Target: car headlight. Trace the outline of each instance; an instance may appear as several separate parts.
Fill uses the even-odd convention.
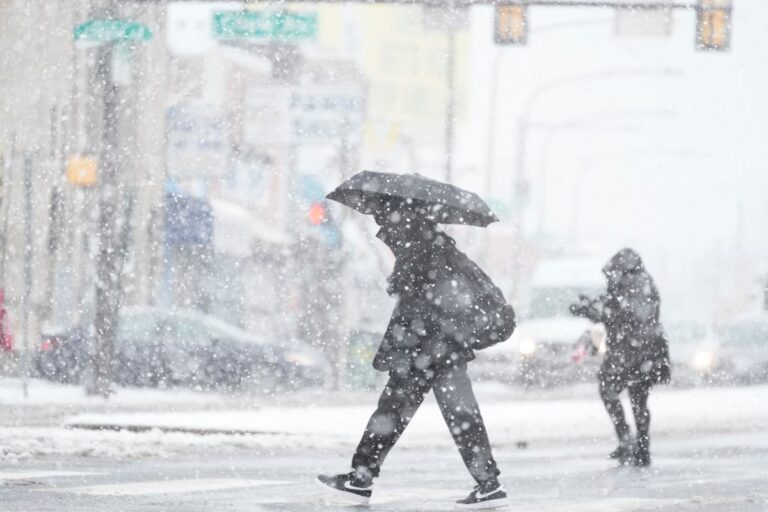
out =
[[[518,349],[521,355],[526,356],[531,356],[536,352],[537,348],[536,342],[530,338],[525,338],[519,343]]]
[[[700,371],[705,371],[711,369],[714,363],[714,355],[711,351],[705,350],[700,350],[695,353],[693,361],[693,366]]]
[[[295,365],[300,366],[309,367],[314,365],[314,361],[313,358],[305,354],[296,352],[292,352],[287,354],[285,358],[287,362],[291,363]]]

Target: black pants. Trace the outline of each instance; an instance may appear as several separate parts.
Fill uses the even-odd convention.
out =
[[[377,408],[370,419],[352,460],[352,468],[361,474],[372,478],[378,476],[382,463],[405,429],[429,391],[433,390],[440,410],[463,460],[471,475],[479,483],[495,477],[499,474],[491,449],[484,423],[466,371],[466,363],[436,371],[430,376],[431,372],[413,371],[406,375],[399,375],[392,372],[379,400]]]
[[[630,436],[630,429],[626,421],[624,411],[618,396],[624,389],[628,389],[632,409],[637,431],[637,447],[648,452],[650,443],[649,435],[650,423],[650,414],[647,403],[651,384],[641,379],[633,380],[627,375],[601,371],[599,376],[600,388],[600,394],[620,442],[628,440]]]

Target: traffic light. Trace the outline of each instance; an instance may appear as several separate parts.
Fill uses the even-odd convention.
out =
[[[308,211],[308,218],[311,229],[314,235],[331,247],[335,248],[339,247],[341,240],[341,232],[338,225],[333,219],[327,204],[323,201],[312,202]]]
[[[326,208],[324,204],[317,202],[311,204],[308,215],[310,223],[315,226],[319,225],[326,221],[327,217]]]
[[[494,31],[494,40],[496,44],[503,45],[525,44],[527,39],[527,6],[519,3],[497,4],[495,8]]]
[[[731,4],[731,0],[699,0],[697,8],[697,32],[696,48],[699,50],[707,50],[724,51],[730,49],[730,35],[731,29],[730,24]]]
[[[98,180],[98,163],[96,159],[92,157],[86,157],[78,155],[74,155],[69,157],[66,163],[66,174],[68,181],[74,185],[82,187],[89,187],[95,185]]]

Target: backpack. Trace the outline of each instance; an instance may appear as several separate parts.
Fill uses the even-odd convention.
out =
[[[666,336],[662,331],[657,334],[654,339],[655,351],[656,351],[651,372],[652,384],[669,384],[671,379],[671,368],[668,344]]]
[[[507,303],[502,292],[482,270],[462,252],[454,248],[448,255],[447,263],[450,269],[450,275],[438,289],[436,303],[446,317],[454,338],[468,348],[474,350],[481,350],[507,340],[512,334],[516,326],[514,309]]]

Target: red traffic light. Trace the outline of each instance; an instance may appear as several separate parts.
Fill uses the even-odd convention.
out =
[[[324,205],[320,203],[313,203],[310,208],[308,216],[311,224],[314,225],[319,225],[323,223],[326,219],[326,209]]]

